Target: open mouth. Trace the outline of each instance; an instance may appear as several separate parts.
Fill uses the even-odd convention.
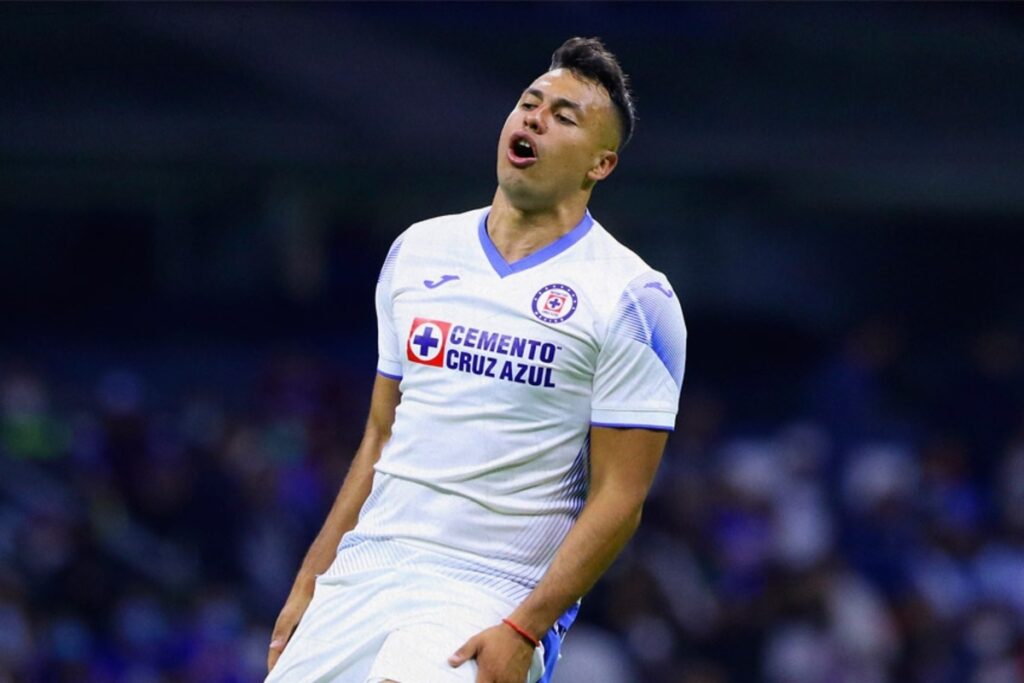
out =
[[[531,165],[537,161],[537,154],[535,146],[532,140],[525,133],[517,133],[512,136],[508,153],[508,158],[513,165],[519,168],[524,168]]]

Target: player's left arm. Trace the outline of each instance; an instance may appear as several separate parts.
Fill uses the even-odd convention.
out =
[[[592,587],[618,555],[638,527],[643,506],[661,458],[667,438],[667,431],[592,427],[590,451],[591,478],[587,501],[576,522],[565,538],[548,570],[526,600],[507,618],[538,641],[551,627],[557,618]],[[479,665],[478,683],[524,683],[534,650],[526,639],[504,624],[499,624],[478,634],[465,643],[449,660],[451,666],[457,666],[474,657]]]

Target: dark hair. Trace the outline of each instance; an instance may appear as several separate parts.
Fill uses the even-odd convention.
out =
[[[613,54],[607,50],[599,38],[572,37],[568,40],[553,53],[549,70],[564,68],[583,78],[598,83],[606,89],[617,112],[620,124],[621,140],[620,147],[624,147],[633,135],[636,117],[632,94],[629,89],[629,80]]]

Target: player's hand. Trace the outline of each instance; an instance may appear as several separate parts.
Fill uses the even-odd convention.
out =
[[[447,660],[451,667],[457,668],[470,659],[476,659],[478,666],[478,674],[475,683],[524,683],[529,672],[534,650],[519,634],[503,624],[498,624],[479,633],[468,640]]]
[[[306,610],[313,596],[315,580],[305,580],[297,579],[285,604],[278,616],[272,633],[267,660],[268,673],[272,670],[295,630],[302,616]]]

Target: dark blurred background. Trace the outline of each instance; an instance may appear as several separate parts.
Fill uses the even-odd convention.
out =
[[[360,436],[376,360],[372,294],[390,240],[413,221],[488,204],[494,191],[497,131],[522,88],[545,69],[552,51],[571,35],[601,35],[632,76],[640,113],[638,131],[613,178],[598,188],[590,210],[620,238],[668,276],[681,296],[691,337],[679,420],[638,536],[589,599],[566,643],[558,683],[1010,683],[1024,680],[1024,380],[1024,12],[1013,4],[139,4],[4,4],[0,13],[0,681],[240,682],[261,680],[270,628],[305,549],[322,521]]]

